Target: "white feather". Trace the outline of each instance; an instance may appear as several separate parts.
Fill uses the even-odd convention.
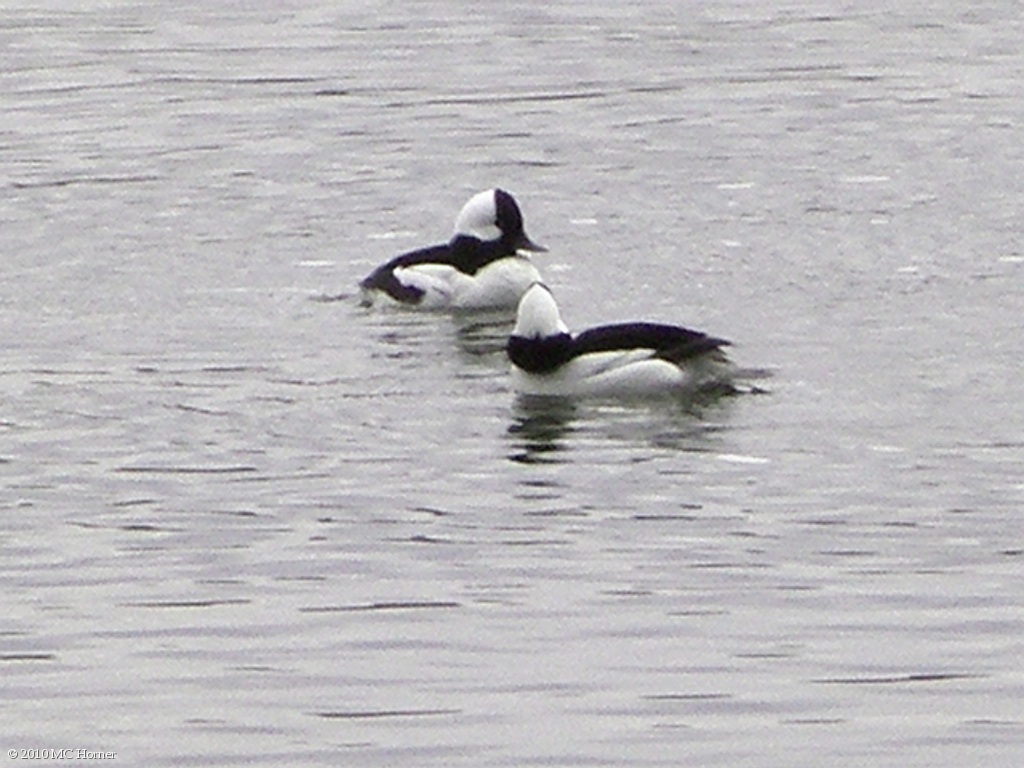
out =
[[[360,304],[371,307],[378,299],[387,303],[427,310],[450,309],[458,310],[513,309],[530,285],[540,280],[540,275],[527,256],[509,251],[499,250],[495,258],[470,275],[451,264],[442,263],[448,259],[443,256],[441,262],[420,262],[390,268],[391,275],[404,286],[415,289],[414,295],[422,295],[413,302],[407,296],[393,297],[373,283],[376,272],[369,277],[370,285],[362,284]],[[455,222],[455,236],[470,236],[478,240],[492,243],[501,239],[504,234],[517,238],[524,250],[546,250],[529,242],[521,228],[506,234],[498,226],[498,190],[491,189],[476,194],[464,205]],[[460,263],[464,269],[475,263],[470,259],[468,264]],[[472,249],[474,244],[463,244],[464,248]],[[419,252],[409,252],[412,257]]]
[[[491,189],[476,194],[464,205],[456,219],[454,231],[454,235],[470,235],[484,241],[490,241],[499,239],[502,233],[497,224],[497,213],[495,199],[495,190]]]
[[[442,309],[447,308],[467,310],[494,307],[513,307],[528,287],[541,278],[539,272],[528,259],[521,257],[507,257],[491,263],[482,268],[473,276],[467,275],[448,265],[438,264],[420,264],[394,270],[395,277],[404,285],[417,288],[425,293],[419,305],[425,309]]]
[[[539,281],[529,287],[520,300],[517,312],[517,321],[512,333],[523,338],[543,338],[563,333],[568,333],[568,328],[562,320],[558,307],[549,289]]]
[[[732,367],[718,349],[678,364],[655,356],[656,350],[648,348],[629,349],[592,352],[577,356],[550,372],[534,374],[512,365],[512,385],[517,392],[528,395],[561,395],[617,397],[646,397],[693,391],[705,386],[728,381],[732,374]],[[513,335],[527,340],[548,338],[569,331],[560,316],[557,304],[547,287],[539,283],[530,287],[520,301]]]
[[[633,350],[625,352],[603,352],[584,355],[573,359],[553,372],[546,374],[532,374],[513,367],[513,388],[522,394],[537,395],[622,396],[650,396],[685,389],[692,384],[692,375],[671,362],[653,358],[651,350]]]

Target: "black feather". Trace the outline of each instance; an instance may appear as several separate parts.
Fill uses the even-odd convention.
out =
[[[508,357],[515,366],[530,373],[539,374],[550,373],[563,365],[574,357],[575,342],[567,332],[543,338],[529,338],[513,335],[509,337],[506,347]]]
[[[512,363],[521,369],[534,374],[550,373],[575,358],[586,354],[641,349],[651,350],[655,358],[677,363],[728,345],[729,341],[700,332],[676,326],[639,322],[601,326],[587,330],[574,337],[564,333],[542,338],[527,338],[513,335],[508,339],[507,352]]]
[[[373,289],[382,291],[398,301],[413,304],[418,303],[424,294],[422,289],[401,283],[394,275],[394,270],[422,264],[438,264],[450,266],[465,274],[472,276],[485,266],[499,259],[515,255],[516,251],[515,245],[502,239],[494,241],[482,241],[474,237],[460,234],[455,236],[450,243],[437,245],[402,254],[381,265],[359,283],[361,287],[368,290]]]
[[[730,344],[727,340],[713,337],[701,332],[677,326],[642,322],[635,322],[602,326],[584,331],[576,337],[574,356],[595,352],[637,349],[651,349],[656,357],[672,362],[678,362]]]

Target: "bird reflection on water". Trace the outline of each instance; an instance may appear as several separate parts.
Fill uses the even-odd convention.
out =
[[[693,399],[666,398],[634,402],[610,402],[548,396],[520,396],[515,397],[512,409],[512,420],[506,432],[514,448],[508,455],[510,461],[525,464],[554,464],[567,462],[570,453],[588,447],[637,445],[687,453],[703,453],[715,451],[715,437],[729,427],[724,420],[733,397],[722,396]]]
[[[453,316],[456,343],[460,353],[471,358],[483,358],[489,361],[497,358],[503,368],[506,364],[505,346],[514,324],[514,315],[506,311],[497,310],[490,312],[482,312]]]
[[[564,438],[575,429],[572,425],[579,406],[573,399],[564,397],[520,396],[515,399],[513,410],[513,422],[508,429],[508,434],[514,438],[515,450],[508,456],[513,462],[528,464],[557,463],[565,459],[559,459],[558,454],[566,449]]]

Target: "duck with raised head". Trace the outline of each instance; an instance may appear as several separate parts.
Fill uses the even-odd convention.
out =
[[[521,210],[511,194],[501,189],[490,189],[474,195],[463,207],[456,220],[454,233],[449,242],[404,253],[378,267],[360,283],[362,306],[371,306],[379,301],[387,301],[407,308],[467,310],[514,309],[525,291],[541,278],[539,272],[524,252],[543,252],[547,249],[535,243],[526,235]]]
[[[690,395],[708,391],[729,391],[735,370],[723,351],[731,342],[704,333],[673,325],[645,322],[628,322],[595,327],[573,335],[562,320],[556,301],[547,286],[537,281],[526,290],[518,305],[516,323],[505,348],[512,365],[513,388],[522,395],[543,395],[617,397],[646,397],[664,395]]]

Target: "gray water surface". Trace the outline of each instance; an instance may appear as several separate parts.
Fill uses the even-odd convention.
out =
[[[1024,586],[1021,578],[1024,459],[1021,202],[1024,198],[1024,39],[1018,3],[920,3],[873,11],[842,2],[578,3],[86,3],[53,1],[0,8],[0,614],[0,749],[104,749],[126,765],[565,766],[1015,766],[1024,752]],[[572,328],[627,318],[682,323],[732,339],[739,364],[772,371],[765,393],[699,404],[534,403],[513,397],[502,350],[507,319],[363,311],[352,298],[358,278],[397,252],[446,239],[459,206],[475,191],[499,184],[519,197],[530,234],[552,250],[536,259]]]

